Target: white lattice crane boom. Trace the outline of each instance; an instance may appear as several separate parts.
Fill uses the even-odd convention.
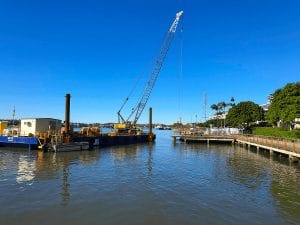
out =
[[[146,84],[143,92],[141,96],[140,100],[137,104],[133,109],[127,119],[127,120],[124,119],[120,112],[128,100],[128,98],[127,97],[125,101],[121,108],[118,112],[119,123],[121,122],[124,126],[119,126],[122,127],[127,127],[131,126],[135,127],[135,126],[143,111],[148,101],[158,76],[160,72],[167,54],[175,35],[176,29],[180,19],[183,14],[183,11],[181,11],[177,13],[175,18],[173,22],[168,30],[164,40],[157,58],[153,66],[148,80]],[[134,119],[130,122],[131,117],[135,114]]]

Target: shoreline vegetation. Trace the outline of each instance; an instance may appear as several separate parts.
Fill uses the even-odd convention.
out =
[[[251,130],[254,135],[258,135],[265,136],[281,138],[292,139],[300,139],[300,130],[287,130],[283,128],[271,127],[255,127]]]
[[[243,130],[245,134],[249,134],[266,136],[279,138],[300,139],[300,82],[295,82],[293,83],[288,83],[283,87],[274,91],[274,93],[268,96],[268,100],[267,104],[259,105],[251,101],[243,101],[236,104],[234,96],[233,98],[232,96],[230,102],[224,102],[224,101],[211,105],[211,109],[215,112],[210,119],[202,123],[193,124],[197,127],[220,127],[218,128],[232,127],[239,128]]]

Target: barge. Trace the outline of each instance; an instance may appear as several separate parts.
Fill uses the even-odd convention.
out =
[[[0,136],[0,147],[25,148],[30,150],[57,151],[64,151],[66,145],[68,150],[68,151],[73,150],[73,151],[86,150],[93,150],[91,149],[119,145],[125,145],[141,143],[145,143],[153,141],[155,139],[155,135],[151,136],[147,133],[143,133],[138,135],[119,135],[103,134],[96,136],[84,136],[72,137],[67,144],[61,141],[55,143],[51,142],[52,138],[51,136],[45,139],[36,137],[24,137],[4,136]],[[80,143],[85,143],[84,147],[77,147],[81,145]],[[88,148],[87,146],[86,142],[88,144]]]
[[[69,143],[64,143],[60,142],[47,145],[43,146],[43,151],[57,152],[70,151],[77,151],[88,150],[99,149],[103,147],[106,147],[120,145],[126,145],[142,143],[147,143],[152,141],[155,139],[155,135],[151,138],[148,133],[141,133],[143,134],[135,135],[119,135],[103,134],[96,136],[90,136],[92,137],[85,136],[73,137],[70,141]]]
[[[52,151],[56,152],[63,151],[72,151],[93,150],[91,149],[117,145],[125,145],[151,142],[155,140],[155,136],[152,132],[152,108],[149,112],[150,121],[149,124],[149,132],[146,133],[137,128],[133,129],[119,129],[111,133],[101,133],[99,127],[89,128],[91,127],[86,127],[79,132],[73,132],[70,126],[70,94],[66,94],[66,101],[65,120],[63,128],[61,121],[53,118],[32,118],[22,119],[20,128],[17,128],[17,134],[7,132],[6,125],[0,129],[0,146],[9,147],[18,147],[16,148],[24,147],[30,149],[36,149],[44,151]]]

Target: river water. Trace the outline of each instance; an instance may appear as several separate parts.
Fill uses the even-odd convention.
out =
[[[144,144],[106,148],[89,152],[49,153],[44,153],[33,151],[0,148],[0,224],[73,224],[211,224],[215,225],[232,224],[244,225],[251,224],[300,224],[300,164],[291,164],[286,158],[275,156],[270,158],[267,153],[259,153],[236,146],[228,145],[217,145],[173,143],[170,131],[157,131],[157,140],[153,145]]]

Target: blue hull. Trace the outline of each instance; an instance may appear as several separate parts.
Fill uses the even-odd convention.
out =
[[[0,136],[0,146],[7,147],[23,147],[33,149],[38,149],[39,143],[39,139],[35,137],[16,137]]]

